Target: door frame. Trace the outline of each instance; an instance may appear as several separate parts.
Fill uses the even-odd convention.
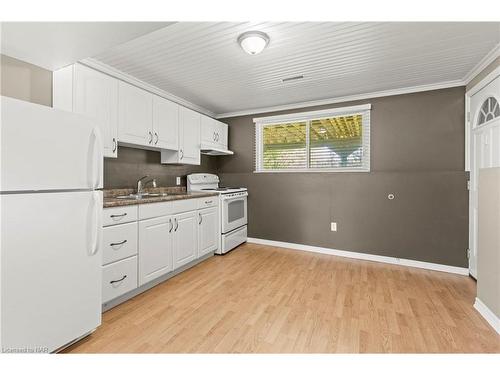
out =
[[[464,168],[466,172],[469,172],[468,188],[469,194],[469,201],[468,226],[469,230],[468,255],[470,251],[470,235],[472,230],[472,226],[470,208],[470,184],[471,160],[473,152],[472,151],[472,128],[477,114],[471,114],[470,109],[471,97],[477,93],[499,76],[500,76],[500,66],[497,67],[469,90],[465,94],[465,153]],[[470,275],[475,278],[478,277],[470,272],[471,266],[470,258],[469,256],[468,265]]]

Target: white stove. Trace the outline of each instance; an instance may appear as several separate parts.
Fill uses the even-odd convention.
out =
[[[219,193],[219,207],[220,225],[219,229],[221,234],[217,254],[224,254],[242,243],[247,241],[247,199],[248,193],[246,188],[238,187],[219,187],[219,176],[212,174],[196,173],[187,176],[187,188],[188,192],[215,192]]]

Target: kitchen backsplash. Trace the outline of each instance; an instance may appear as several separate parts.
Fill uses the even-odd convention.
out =
[[[201,165],[180,165],[160,164],[161,153],[156,151],[151,151],[119,146],[118,151],[118,155],[117,159],[107,158],[104,159],[104,189],[127,188],[136,188],[138,179],[146,175],[156,178],[158,186],[176,186],[176,177],[181,177],[181,186],[186,186],[187,182],[186,177],[188,174],[201,172],[208,173],[217,173],[217,162],[216,157],[211,156],[201,155]]]

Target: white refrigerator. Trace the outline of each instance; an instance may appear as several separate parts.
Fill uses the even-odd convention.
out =
[[[1,96],[1,153],[0,198],[1,220],[0,294],[0,346],[3,353],[26,352],[53,352],[90,333],[101,324],[101,277],[102,199],[103,160],[100,132],[92,120],[79,115]]]

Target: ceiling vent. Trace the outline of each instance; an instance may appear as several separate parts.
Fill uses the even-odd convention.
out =
[[[286,83],[295,81],[303,79],[305,77],[302,75],[299,75],[295,76],[284,78],[282,80],[283,83]]]

